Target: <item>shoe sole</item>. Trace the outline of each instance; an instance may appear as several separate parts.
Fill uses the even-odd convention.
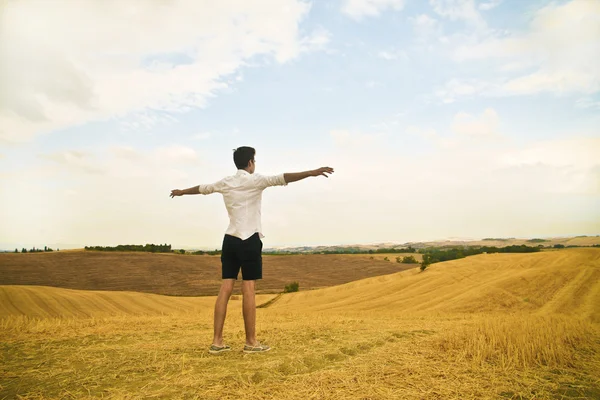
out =
[[[243,350],[243,352],[247,354],[258,353],[262,353],[267,352],[271,350],[271,348],[267,348],[269,349],[261,350],[253,350],[255,351],[249,350]]]
[[[218,354],[231,351],[231,349],[224,349],[222,350],[209,350],[209,353],[212,354]]]

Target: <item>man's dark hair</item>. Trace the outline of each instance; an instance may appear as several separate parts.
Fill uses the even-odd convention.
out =
[[[239,169],[245,169],[248,165],[249,161],[254,158],[256,152],[254,148],[245,146],[237,148],[234,152],[233,157],[235,165]]]

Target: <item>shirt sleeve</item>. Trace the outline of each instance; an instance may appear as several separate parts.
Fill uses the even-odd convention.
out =
[[[222,180],[211,184],[202,184],[198,185],[200,195],[201,194],[206,195],[214,193],[221,193],[223,186],[223,182]]]
[[[284,173],[272,176],[266,176],[255,174],[256,176],[257,186],[263,189],[273,186],[286,186],[287,184],[284,178]]]

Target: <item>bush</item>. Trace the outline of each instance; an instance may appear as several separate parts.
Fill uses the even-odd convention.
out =
[[[548,242],[548,240],[537,238],[532,238],[534,239],[527,240],[527,242],[532,243],[541,243]]]
[[[423,256],[423,260],[421,263],[420,269],[422,272],[430,265],[432,261],[431,256],[430,254],[424,254]]]
[[[299,283],[297,282],[293,282],[285,286],[284,291],[284,293],[297,292],[299,291]]]
[[[415,258],[414,256],[404,256],[401,262],[404,263],[413,264],[417,264],[418,262]]]
[[[562,244],[556,244],[552,247],[557,248],[564,248],[566,247]]]
[[[384,258],[385,261],[389,261],[389,259],[387,256],[385,257]]]

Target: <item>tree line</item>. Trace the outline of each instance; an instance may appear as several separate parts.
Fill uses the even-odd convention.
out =
[[[146,244],[144,245],[128,245],[106,246],[85,246],[84,249],[94,251],[121,251],[140,252],[163,253],[171,253],[171,244],[161,244],[157,245],[153,244]]]
[[[189,252],[184,249],[172,249],[171,244],[146,244],[144,245],[128,245],[106,246],[86,246],[83,248],[87,251],[97,251],[120,252],[139,252],[162,253],[193,254],[191,255],[202,255],[206,254],[211,255],[221,255],[221,250],[207,251],[198,250],[198,251]]]
[[[482,246],[457,247],[446,249],[442,249],[433,247],[422,249],[419,252],[423,254],[423,259],[421,263],[421,271],[423,271],[430,265],[434,263],[446,261],[463,258],[474,255],[488,253],[523,253],[540,252],[543,246],[530,247],[532,246],[522,245],[513,245],[504,247]]]
[[[276,255],[283,255],[306,254],[374,254],[415,253],[418,251],[410,245],[406,248],[380,248],[375,250],[371,249],[368,250],[356,247],[351,247],[343,248],[332,250],[323,250],[307,251],[303,252],[291,250],[284,250],[286,249],[278,250],[264,251],[263,254]]]
[[[27,253],[46,252],[53,252],[54,250],[51,248],[47,246],[44,246],[44,249],[33,247],[31,249],[27,250],[26,248],[22,248],[20,252],[23,253]],[[19,253],[18,247],[17,249],[16,247],[14,253]],[[56,250],[57,251],[59,251],[58,247]]]

